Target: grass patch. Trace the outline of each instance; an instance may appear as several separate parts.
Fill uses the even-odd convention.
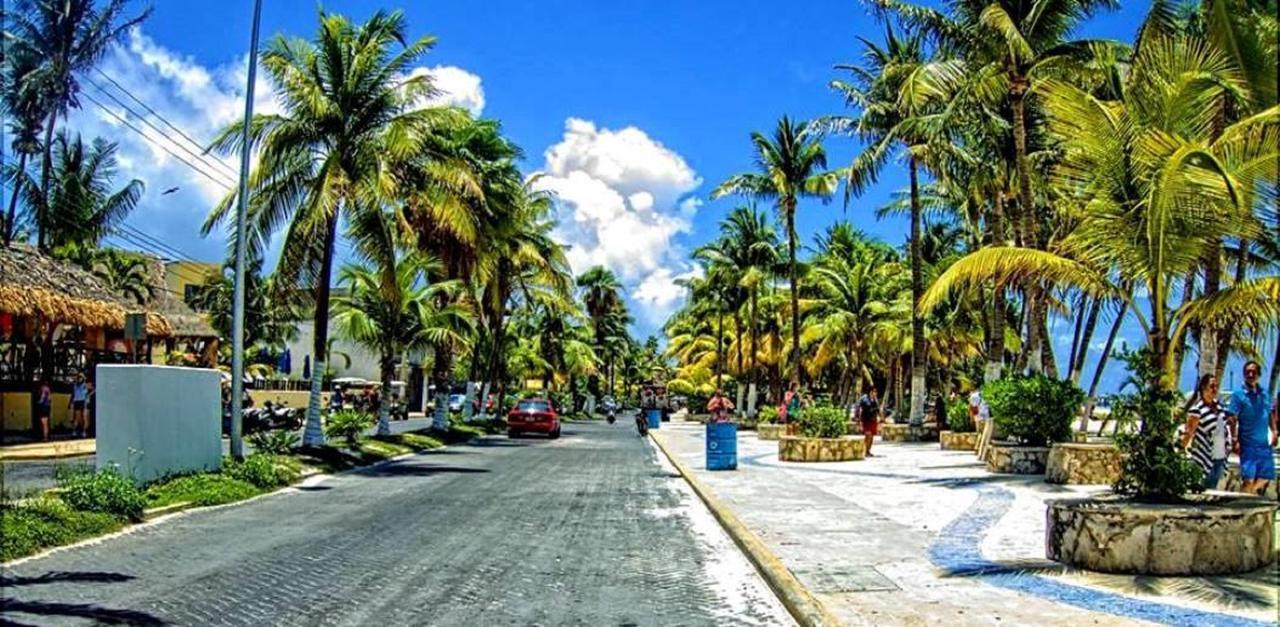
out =
[[[36,553],[47,548],[69,544],[91,537],[107,534],[121,529],[125,524],[122,520],[108,513],[77,511],[58,499],[49,496],[20,504],[0,504],[0,561],[8,561]]]
[[[223,474],[204,473],[177,477],[153,484],[147,488],[146,495],[149,507],[161,507],[186,502],[199,506],[221,505],[247,499],[262,493],[261,489],[251,483]]]

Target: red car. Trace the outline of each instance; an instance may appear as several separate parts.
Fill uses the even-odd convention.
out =
[[[507,414],[508,436],[513,438],[525,433],[543,433],[553,439],[560,437],[560,421],[551,400],[539,398],[531,398],[519,401],[513,409]]]

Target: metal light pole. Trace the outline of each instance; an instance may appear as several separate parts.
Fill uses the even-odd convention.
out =
[[[252,118],[262,0],[255,0],[248,70],[240,170],[240,184],[238,204],[235,221],[235,258],[232,333],[232,376],[230,441],[232,457],[243,460],[244,454],[242,434],[244,370],[245,277],[247,233],[248,178],[251,145],[250,138],[250,127]]]

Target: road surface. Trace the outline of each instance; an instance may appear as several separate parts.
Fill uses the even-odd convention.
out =
[[[683,482],[631,428],[630,424],[566,424],[561,440],[490,438],[334,477],[322,483],[220,509],[189,512],[92,545],[65,550],[6,569],[0,623],[41,624],[133,623],[138,624],[206,624],[659,625],[790,624],[778,601]]]

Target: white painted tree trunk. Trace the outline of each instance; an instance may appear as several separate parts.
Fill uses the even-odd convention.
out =
[[[448,392],[437,392],[435,405],[434,418],[432,428],[440,431],[446,431],[448,428]]]
[[[306,422],[303,437],[303,446],[312,447],[318,447],[325,445],[325,439],[321,414],[321,397],[323,378],[323,374],[326,370],[327,365],[322,359],[316,359],[313,365],[311,383],[309,392]]]

